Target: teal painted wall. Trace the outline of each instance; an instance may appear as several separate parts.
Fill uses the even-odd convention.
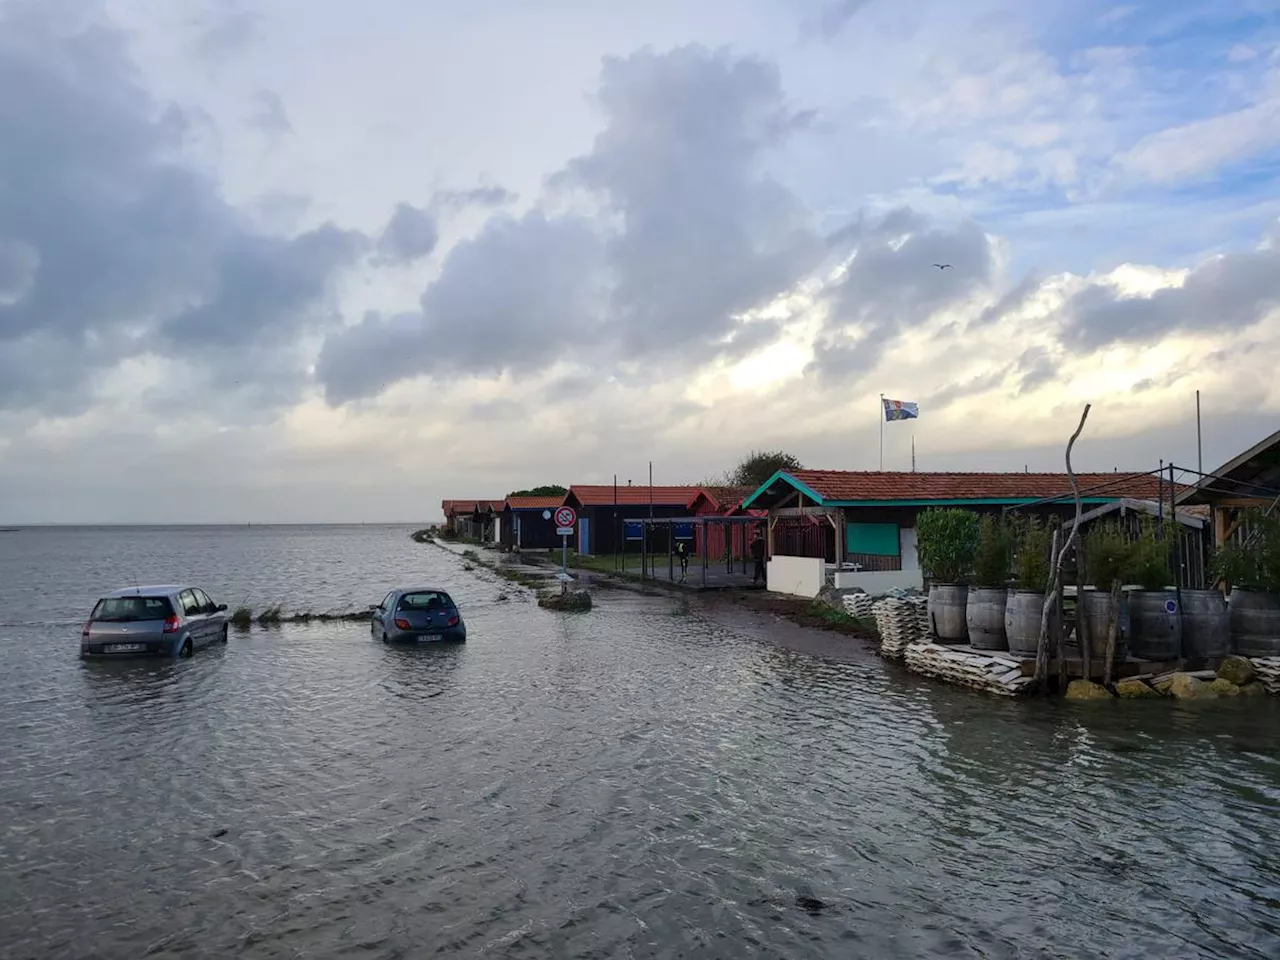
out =
[[[852,554],[861,554],[897,557],[900,553],[899,525],[895,523],[847,523],[846,528],[846,552]]]

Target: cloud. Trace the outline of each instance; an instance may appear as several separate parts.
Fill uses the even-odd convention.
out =
[[[326,342],[317,370],[331,403],[379,393],[384,384],[426,373],[435,376],[519,374],[536,371],[572,344],[574,358],[622,375],[652,376],[698,365],[725,351],[740,353],[747,343],[764,343],[765,325],[738,335],[742,316],[790,289],[827,255],[807,207],[764,170],[767,156],[808,120],[786,104],[777,70],[764,62],[691,46],[660,54],[649,51],[603,61],[598,99],[607,121],[590,150],[551,178],[554,190],[583,200],[593,216],[535,210],[520,218],[498,215],[473,239],[461,241],[444,261],[439,277],[421,296],[421,312],[370,316]]]
[[[314,315],[311,311],[340,271],[356,262],[367,243],[361,235],[326,225],[291,238],[258,234],[223,198],[217,183],[182,163],[186,124],[181,110],[155,103],[139,86],[122,37],[92,15],[91,8],[17,2],[0,8],[0,115],[5,117],[5,149],[0,152],[0,182],[20,188],[0,191],[0,220],[5,234],[0,271],[0,362],[9,373],[0,392],[0,406],[75,409],[88,403],[95,373],[129,358],[147,355],[187,356],[199,345],[213,365],[232,347],[250,344],[295,352],[292,340]],[[57,378],[18,369],[36,355],[57,356]]]
[[[218,63],[222,63],[242,53],[259,38],[264,18],[245,4],[244,0],[215,0],[212,4],[194,17],[193,22],[196,32],[195,46],[198,53],[206,59]]]
[[[818,20],[818,28],[822,35],[828,39],[836,37],[862,9],[869,4],[872,0],[838,0],[838,2],[829,3],[821,13]]]
[[[1160,184],[1167,184],[1210,173],[1228,164],[1241,162],[1280,145],[1280,96],[1275,96],[1240,110],[1169,128],[1147,136],[1116,158],[1116,165],[1120,171]]]
[[[442,209],[458,210],[469,206],[488,207],[498,207],[508,205],[518,200],[518,195],[499,185],[485,185],[467,189],[441,190],[435,196],[433,204]]]
[[[1096,348],[1120,341],[1158,340],[1169,334],[1184,330],[1239,331],[1255,325],[1280,306],[1280,248],[1264,246],[1251,251],[1241,251],[1210,257],[1188,273],[1181,284],[1162,287],[1149,294],[1128,294],[1111,282],[1093,282],[1074,294],[1061,309],[1062,340],[1075,347]]]
[[[894,340],[929,335],[925,325],[941,311],[962,304],[992,284],[994,261],[988,237],[976,223],[967,220],[950,227],[933,224],[910,209],[900,209],[861,227],[852,256],[841,275],[823,291],[827,315],[810,370],[843,378],[873,368]],[[951,264],[950,269],[939,269],[933,264]]]
[[[434,251],[439,240],[439,228],[435,215],[428,210],[420,209],[406,203],[399,203],[384,230],[378,244],[378,254],[388,262],[397,263],[410,262],[429,255]]]
[[[255,100],[258,108],[251,121],[255,126],[264,132],[271,134],[285,134],[293,132],[283,101],[278,93],[268,90],[262,90],[257,93]]]

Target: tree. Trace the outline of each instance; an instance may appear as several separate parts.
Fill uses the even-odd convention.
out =
[[[803,465],[798,458],[782,450],[773,451],[753,451],[739,462],[735,468],[722,478],[722,483],[712,484],[756,488],[764,484],[779,470],[792,471],[804,469]]]
[[[568,490],[565,486],[551,484],[532,488],[514,491],[506,495],[509,497],[561,497],[567,494]]]

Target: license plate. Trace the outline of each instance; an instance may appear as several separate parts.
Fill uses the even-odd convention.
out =
[[[141,643],[115,643],[113,644],[107,644],[103,647],[105,652],[110,653],[140,652],[146,649],[145,644]]]
[[[430,642],[437,641],[441,638],[442,634],[438,633],[431,633],[433,634],[418,635],[418,642]]]

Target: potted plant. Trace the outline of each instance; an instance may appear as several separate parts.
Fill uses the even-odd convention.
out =
[[[1014,586],[1007,594],[1005,617],[1005,633],[1009,651],[1017,656],[1030,657],[1036,656],[1039,639],[1041,619],[1050,572],[1050,553],[1052,545],[1052,532],[1040,517],[1030,516],[1016,520],[1012,533],[1015,549],[1013,561]]]
[[[1280,516],[1267,514],[1260,510],[1250,510],[1246,514],[1240,526],[1249,532],[1240,540],[1229,543],[1216,552],[1211,569],[1215,579],[1226,583],[1229,588],[1229,619],[1232,647],[1237,654],[1247,657],[1280,656]]]
[[[974,561],[973,584],[967,592],[966,621],[970,643],[975,649],[992,650],[1007,650],[1008,644],[1005,633],[1005,616],[1012,546],[1012,539],[1008,525],[1000,518],[988,514],[980,519],[977,548]]]
[[[1173,586],[1171,537],[1162,536],[1154,520],[1145,514],[1139,519],[1138,537],[1129,544],[1129,582],[1138,585],[1137,589],[1126,589],[1130,631],[1128,646],[1131,655],[1143,660],[1169,662],[1182,657],[1183,621],[1176,590]]]
[[[930,580],[928,609],[931,626],[940,643],[964,643],[968,637],[966,622],[967,589],[966,582],[972,571],[979,540],[979,525],[977,515],[968,509],[934,509],[925,510],[916,519],[917,550],[922,567],[928,572]]]
[[[1127,605],[1121,591],[1123,584],[1132,580],[1134,573],[1134,550],[1120,525],[1114,521],[1099,521],[1083,535],[1084,565],[1085,580],[1094,588],[1081,589],[1077,604],[1077,636],[1082,629],[1086,632],[1090,646],[1090,657],[1104,658],[1112,619],[1116,620],[1116,637],[1113,661],[1122,661],[1128,657],[1127,642],[1130,631]]]

